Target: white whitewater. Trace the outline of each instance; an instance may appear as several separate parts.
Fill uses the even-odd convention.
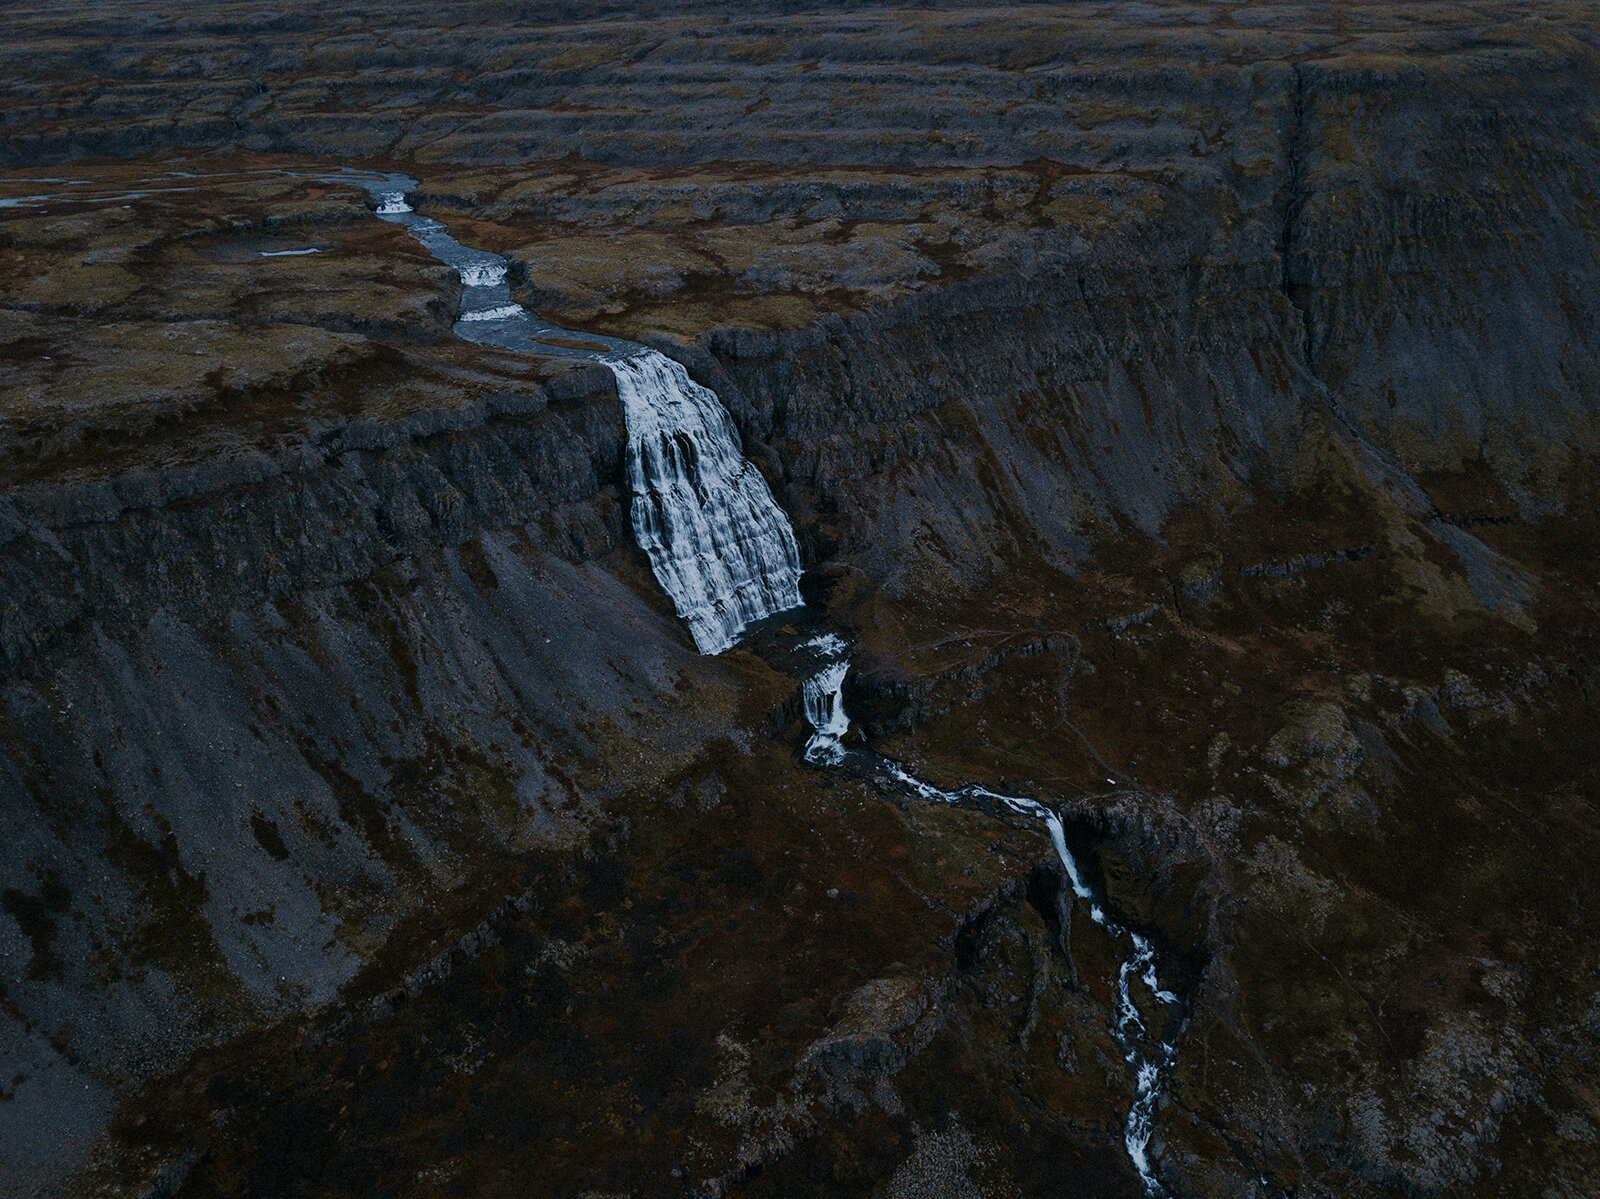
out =
[[[496,321],[516,318],[523,311],[519,305],[508,304],[496,307],[471,311],[464,311],[461,315],[458,323],[465,322],[475,322]]]
[[[463,264],[458,270],[464,286],[471,287],[491,287],[504,283],[508,269],[506,264],[489,261]]]
[[[1135,1095],[1124,1129],[1125,1147],[1150,1199],[1164,1199],[1169,1193],[1156,1176],[1147,1154],[1163,1080],[1175,1062],[1176,1038],[1170,1034],[1164,1037],[1149,1028],[1135,998],[1134,982],[1142,983],[1153,1000],[1177,1017],[1180,1002],[1176,994],[1160,985],[1155,968],[1155,948],[1147,938],[1111,920],[1084,881],[1066,842],[1062,820],[1054,810],[1029,798],[1002,795],[973,784],[948,793],[919,780],[897,764],[884,759],[889,775],[926,800],[949,803],[973,799],[985,799],[1003,804],[1018,812],[1043,820],[1076,897],[1086,902],[1092,920],[1117,940],[1128,939],[1132,950],[1119,968],[1117,1018],[1110,1033],[1136,1076]]]
[[[656,577],[673,600],[702,653],[717,653],[733,645],[748,625],[771,614],[800,606],[800,559],[791,526],[758,471],[743,456],[737,430],[714,393],[690,379],[681,364],[644,347],[627,358],[608,362],[616,377],[628,429],[628,470],[632,496],[631,519],[636,538],[649,557]]]
[[[414,212],[403,189],[414,182],[392,175],[369,183],[380,218],[404,225],[437,259],[456,269],[463,283],[462,309],[455,330],[463,339],[548,355],[563,354],[599,361],[613,371],[625,414],[632,528],[658,579],[703,654],[716,654],[732,646],[751,623],[801,605],[799,554],[792,528],[761,475],[745,457],[731,417],[713,392],[691,380],[683,366],[655,350],[619,339],[582,335],[594,350],[573,350],[570,332],[539,320],[510,297],[505,257],[460,245],[440,222]]]
[[[824,634],[813,639],[800,648],[816,651],[824,663],[822,668],[806,678],[803,684],[803,699],[806,718],[814,730],[803,751],[805,761],[821,766],[834,766],[843,763],[846,753],[842,740],[849,730],[850,722],[844,707],[843,684],[848,672],[847,644],[835,634]]]

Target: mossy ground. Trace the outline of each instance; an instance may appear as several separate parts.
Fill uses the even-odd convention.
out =
[[[1600,782],[1589,748],[1600,729],[1589,672],[1595,632],[1593,509],[1575,492],[1564,518],[1475,522],[1473,532],[1539,573],[1530,626],[1467,603],[1445,618],[1399,555],[1422,540],[1384,536],[1393,513],[1325,480],[1278,503],[1263,501],[1226,521],[1192,512],[1174,520],[1160,543],[1122,539],[1097,547],[1093,568],[1070,580],[1020,564],[970,608],[894,608],[893,633],[876,648],[935,686],[919,706],[927,722],[882,744],[932,778],[1050,794],[1112,834],[1087,855],[1124,918],[1162,933],[1170,951],[1235,987],[1226,997],[1201,985],[1175,1083],[1179,1111],[1162,1124],[1167,1143],[1196,1163],[1209,1159],[1205,1139],[1220,1132],[1255,1152],[1279,1185],[1308,1187],[1382,1168],[1398,1180],[1460,1165],[1465,1147],[1488,1143],[1524,1162],[1530,1137],[1577,1178],[1584,1152],[1530,1105],[1502,1129],[1498,1106],[1530,1086],[1558,1099],[1564,1128],[1592,1127],[1596,1114],[1581,1094],[1582,1054],[1530,1049],[1531,1029],[1582,1024],[1598,968],[1591,914]],[[1266,1148],[1287,1131],[1279,1117],[1240,1118],[1253,1097],[1276,1092],[1281,1102],[1333,1113],[1322,1144],[1302,1142],[1295,1154]],[[1074,651],[1007,659],[996,652],[1023,627],[1074,636]],[[1432,1134],[1360,1134],[1363,1110],[1380,1110],[1384,1129],[1410,1128],[1444,1092],[1460,1097]],[[1457,516],[1456,495],[1494,506],[1470,479],[1436,476],[1428,484],[1445,518]],[[1263,562],[1303,562],[1308,554],[1328,562],[1276,578],[1240,570]],[[1460,1193],[1495,1194],[1499,1181],[1461,1165]],[[1366,543],[1378,550],[1337,564],[1333,553]],[[1118,629],[1105,618],[1132,611],[1142,618]],[[975,684],[963,664],[994,662]],[[1170,847],[1174,828],[1193,838],[1184,851]]]
[[[1599,970],[1587,921],[1599,781],[1587,751],[1598,729],[1583,670],[1594,626],[1582,579],[1597,565],[1584,530],[1489,524],[1485,534],[1540,568],[1537,634],[1481,610],[1444,624],[1415,594],[1390,549],[1276,578],[1240,569],[1386,540],[1384,507],[1328,481],[1224,519],[1196,511],[1177,517],[1160,542],[1108,539],[1076,578],[1015,561],[995,589],[932,609],[874,597],[856,612],[865,636],[933,689],[913,730],[876,744],[941,784],[970,780],[1055,800],[1073,820],[1073,842],[1122,917],[1156,934],[1192,1010],[1160,1133],[1195,1194],[1224,1193],[1243,1158],[1287,1187],[1352,1176],[1365,1168],[1350,1145],[1402,1172],[1438,1145],[1359,1140],[1360,1099],[1400,1126],[1449,1093],[1463,1113],[1440,1134],[1488,1138],[1511,1170],[1555,1153],[1570,1173],[1583,1159],[1570,1134],[1590,1121],[1579,1058],[1546,1046],[1525,1065],[1550,1110],[1515,1101],[1503,1127],[1482,1124],[1510,1051],[1527,1055],[1530,1030],[1581,1023]],[[1037,823],[918,803],[861,777],[821,774],[797,761],[798,726],[768,741],[769,715],[791,685],[742,652],[729,659],[747,678],[736,736],[623,797],[585,854],[487,858],[457,906],[406,921],[334,1012],[225,1047],[126,1105],[120,1128],[128,1146],[204,1146],[183,1193],[357,1194],[378,1185],[418,1194],[507,1194],[632,1187],[641,1176],[701,1184],[759,1160],[739,1188],[754,1194],[874,1193],[916,1154],[922,1129],[971,1138],[983,1151],[966,1170],[996,1194],[1035,1194],[1062,1176],[1096,1180],[1102,1194],[1137,1193],[1118,1142],[1130,1081],[1105,1033],[1119,953],[1077,907],[1064,931],[1031,880],[1052,858]],[[874,979],[912,980],[945,1014],[930,1038],[850,1115],[805,1062],[838,1021],[846,996]],[[487,914],[494,936],[400,999],[399,978]],[[1332,1112],[1322,1140],[1307,1137],[1294,1111]],[[1112,630],[1107,619],[1158,602],[1149,618]],[[1051,649],[1008,657],[1007,645],[1048,636]],[[1464,1193],[1494,1194],[1492,1180],[1463,1178]],[[1564,537],[1578,557],[1531,548]],[[1431,481],[1443,511],[1451,480]],[[769,1136],[796,1147],[769,1157]]]
[[[966,1029],[958,1018],[889,1090],[902,1098],[827,1131],[771,1181],[789,1194],[817,1193],[856,1174],[868,1185],[908,1151],[918,1125],[947,1125],[959,1101],[961,1126],[1001,1144],[1018,1118],[1043,1122],[1038,1132],[1126,1191],[1126,1172],[1113,1150],[1122,1078],[1092,1082],[1093,1098],[1060,1101],[1056,1034],[1040,1030],[1041,1070],[1018,1062],[1014,1081],[993,1073],[1005,1026],[1039,1002],[1030,983],[1008,1001],[1018,1008],[987,1015],[981,994],[1014,991],[1016,972],[1054,971],[1051,934],[1033,908],[1004,907],[1000,919],[1017,924],[1019,960],[955,965],[962,914],[1042,856],[1038,829],[955,810],[906,810],[870,785],[816,774],[783,744],[767,744],[750,753],[732,748],[624,805],[631,835],[603,834],[586,854],[502,859],[497,877],[521,899],[491,916],[491,943],[450,957],[450,972],[408,997],[386,989],[374,967],[349,992],[354,1023],[331,1015],[332,1035],[298,1023],[204,1056],[193,1068],[126,1108],[123,1133],[131,1141],[206,1145],[183,1193],[343,1194],[399,1185],[409,1193],[490,1194],[561,1193],[634,1184],[642,1176],[705,1182],[736,1163],[752,1135],[812,1132],[827,1090],[805,1069],[808,1047],[825,1040],[844,996],[875,978],[904,979],[978,1021]],[[1063,993],[1080,1044],[1105,1033]],[[469,908],[427,922],[437,929],[474,918]],[[416,953],[409,934],[390,947],[397,963]],[[375,994],[389,999],[374,1015],[357,1000]],[[210,1131],[221,1110],[226,1132]]]
[[[0,457],[12,482],[99,478],[124,471],[165,469],[292,443],[331,425],[365,418],[383,425],[423,411],[452,411],[488,394],[526,389],[571,369],[571,364],[474,347],[450,336],[459,282],[400,228],[373,220],[362,188],[286,178],[276,170],[323,170],[324,165],[280,158],[225,156],[204,164],[208,178],[194,181],[161,177],[174,168],[161,162],[106,164],[81,173],[93,184],[72,192],[74,202],[0,210]],[[0,195],[31,195],[46,185],[0,178]],[[315,254],[263,257],[295,249],[317,249]]]
[[[1084,172],[1042,160],[1009,170],[808,170],[751,164],[718,164],[673,170],[633,170],[572,162],[486,170],[471,174],[442,171],[419,189],[414,201],[519,263],[517,294],[526,305],[565,326],[633,338],[662,333],[688,341],[721,326],[769,332],[802,328],[827,315],[846,315],[1011,265],[1023,249],[1016,235],[1096,238],[1127,230],[1165,204],[1160,184],[1116,172]]]

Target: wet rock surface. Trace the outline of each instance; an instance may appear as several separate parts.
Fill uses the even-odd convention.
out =
[[[1600,951],[1595,926],[1596,315],[1596,29],[1583,6],[1484,4],[790,9],[274,9],[9,11],[1,194],[0,221],[0,1063],[0,1177],[18,1194],[1139,1195],[1121,1137],[1133,1081],[1108,1031],[1120,952],[1067,888],[1038,821],[917,802],[874,778],[805,766],[797,684],[749,649],[699,657],[628,533],[622,409],[609,371],[467,344],[450,333],[461,282],[373,213],[362,188],[303,176],[378,160],[419,177],[414,205],[512,262],[515,297],[575,331],[647,339],[716,391],[798,537],[813,614],[856,639],[845,703],[871,742],[941,787],[967,780],[1051,802],[1116,918],[1154,938],[1188,1012],[1150,1156],[1175,1196],[1588,1195],[1600,1171],[1591,1080],[1600,1052]]]

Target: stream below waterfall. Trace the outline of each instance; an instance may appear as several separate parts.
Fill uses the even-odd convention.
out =
[[[814,638],[801,647],[821,660],[803,682],[804,711],[813,731],[803,751],[805,760],[818,767],[838,767],[853,759],[925,801],[1003,808],[1042,820],[1076,899],[1086,902],[1090,916],[1114,941],[1128,941],[1129,953],[1120,965],[1117,984],[1118,1004],[1111,1035],[1135,1076],[1135,1094],[1124,1128],[1124,1145],[1150,1199],[1165,1199],[1169,1192],[1158,1179],[1148,1153],[1164,1081],[1171,1074],[1185,1013],[1179,995],[1160,984],[1156,968],[1156,950],[1149,938],[1112,920],[1084,878],[1066,842],[1064,822],[1055,810],[1035,799],[999,794],[974,783],[946,792],[914,776],[895,761],[866,749],[847,749],[843,743],[851,725],[844,706],[843,683],[848,671],[848,644],[831,632]],[[1151,1030],[1135,997],[1135,984],[1142,986],[1150,1000],[1169,1015],[1161,1030]]]
[[[333,172],[262,171],[326,182],[353,183],[369,190],[379,218],[404,226],[436,259],[458,271],[463,285],[462,307],[454,329],[465,340],[528,353],[584,359],[605,365],[614,373],[627,427],[631,524],[656,576],[703,654],[716,654],[734,645],[751,625],[801,606],[799,555],[792,527],[761,475],[745,457],[735,425],[715,393],[691,380],[682,365],[648,346],[602,335],[574,333],[530,313],[512,298],[507,278],[511,263],[501,255],[464,246],[439,221],[415,212],[406,201],[414,178],[347,169]],[[1159,983],[1155,948],[1147,937],[1114,921],[1084,879],[1066,841],[1063,821],[1057,811],[1032,798],[1002,795],[972,783],[951,792],[938,789],[873,751],[844,745],[851,726],[842,698],[851,648],[841,636],[827,631],[793,647],[806,672],[802,681],[805,716],[813,731],[802,752],[806,763],[825,770],[855,764],[924,801],[1004,809],[1043,821],[1075,897],[1087,904],[1092,921],[1129,949],[1119,968],[1113,1038],[1135,1075],[1135,1092],[1123,1132],[1126,1149],[1150,1199],[1168,1196],[1149,1159],[1149,1145],[1164,1083],[1172,1069],[1185,1011],[1177,995]],[[108,197],[54,193],[4,200],[7,207]],[[1170,1015],[1159,1032],[1149,1028],[1135,994],[1142,987],[1150,1002]],[[181,181],[198,177],[172,171],[149,190],[188,190]],[[110,199],[136,199],[150,192],[136,189]],[[267,252],[268,256],[318,252],[307,249]]]

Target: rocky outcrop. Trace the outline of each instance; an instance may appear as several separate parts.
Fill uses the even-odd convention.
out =
[[[1577,97],[1596,66],[1576,51],[1550,75],[1496,76],[1493,98],[1473,61],[1385,74],[1340,57],[1274,76],[1282,141],[1271,187],[1175,180],[1164,186],[1131,185],[1117,202],[1056,183],[1041,211],[1057,219],[997,276],[947,284],[861,315],[830,317],[797,332],[710,332],[699,343],[712,360],[687,358],[720,383],[750,436],[771,446],[813,555],[858,555],[871,574],[925,597],[969,583],[1021,551],[1067,566],[1105,529],[1128,526],[1154,536],[1185,502],[1229,509],[1253,491],[1294,487],[1320,438],[1342,439],[1386,487],[1384,460],[1415,473],[1480,468],[1490,501],[1525,516],[1562,511],[1573,501],[1572,469],[1596,453],[1600,358],[1594,200],[1581,179],[1599,155]],[[1417,127],[1476,129],[1472,141],[1438,135],[1413,154]],[[1435,527],[1465,563],[1476,551]]]
[[[623,437],[613,380],[603,368],[594,368],[455,412],[427,412],[383,426],[371,421],[309,430],[312,439],[282,454],[257,454],[169,472],[143,472],[96,482],[38,485],[13,491],[5,498],[4,588],[15,599],[0,625],[0,644],[13,671],[38,671],[30,659],[64,640],[63,629],[90,625],[119,640],[144,627],[158,610],[180,610],[201,621],[216,621],[236,607],[360,581],[423,549],[460,545],[482,531],[544,522],[545,550],[575,563],[606,553],[618,543],[624,521],[614,494]]]
[[[1302,166],[1289,204],[1286,284],[1305,316],[1308,361],[1353,421],[1411,471],[1459,470],[1481,461],[1504,490],[1511,510],[1526,515],[1560,508],[1567,498],[1565,474],[1596,450],[1594,396],[1600,393],[1600,345],[1594,288],[1600,208],[1589,184],[1595,148],[1587,111],[1600,64],[1575,44],[1540,51],[1537,70],[1518,70],[1519,54],[1490,68],[1468,56],[1424,70],[1397,61],[1308,63],[1298,68],[1297,151]]]
[[[685,358],[719,385],[750,439],[770,445],[789,507],[815,558],[844,554],[891,592],[925,597],[979,586],[1009,559],[1032,554],[1068,572],[1096,539],[1124,524],[1154,537],[1185,502],[1242,500],[1245,486],[1287,487],[1324,419],[1314,388],[1281,334],[1290,314],[1267,274],[1266,245],[1258,267],[1238,262],[1175,287],[1186,263],[1209,255],[1203,234],[1131,245],[1108,239],[1091,250],[1050,254],[1048,240],[1032,270],[948,287],[857,318],[831,318],[795,334],[712,333],[703,342],[708,359]],[[1117,263],[1162,263],[1132,271]]]

